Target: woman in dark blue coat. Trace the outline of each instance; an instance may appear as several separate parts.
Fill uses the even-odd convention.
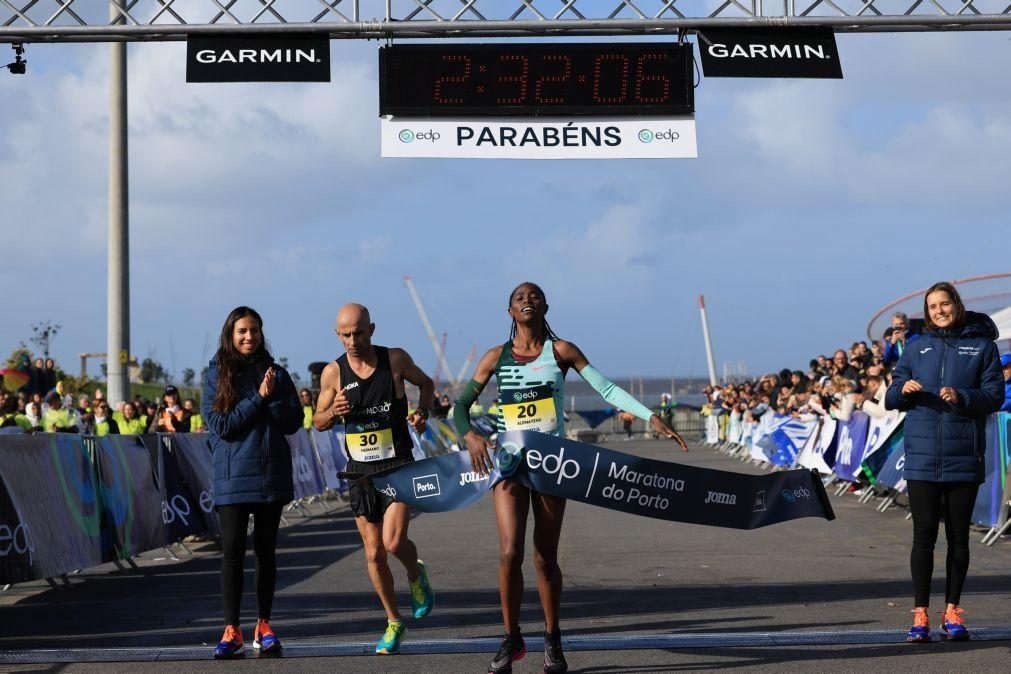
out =
[[[269,624],[276,577],[275,553],[277,532],[283,507],[293,499],[292,459],[285,435],[294,433],[301,427],[302,411],[293,382],[285,369],[275,364],[266,347],[259,313],[242,305],[229,314],[222,329],[217,353],[211,362],[204,381],[202,410],[213,454],[214,476],[214,504],[220,520],[223,554],[221,583],[225,616],[225,633],[214,653],[214,658],[230,658],[242,655],[244,644],[239,619],[249,516],[254,518],[253,542],[256,561],[256,593],[259,619],[254,634],[254,648],[263,653],[279,652],[281,645]]]
[[[928,612],[933,556],[940,518],[944,518],[947,543],[946,607],[942,619],[942,630],[951,640],[969,639],[958,604],[969,564],[969,527],[978,489],[984,478],[986,417],[1000,408],[1004,394],[1002,376],[996,345],[997,327],[987,315],[967,311],[954,285],[943,282],[929,287],[924,300],[925,333],[905,350],[897,364],[885,400],[887,408],[907,411],[905,422],[905,475],[914,526],[911,567],[915,598],[914,623],[909,632],[908,641],[930,641]]]

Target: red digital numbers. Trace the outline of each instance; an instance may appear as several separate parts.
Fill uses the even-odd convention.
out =
[[[503,54],[499,56],[499,61],[504,64],[513,65],[519,64],[519,72],[511,75],[499,75],[498,80],[499,84],[514,85],[518,85],[519,88],[518,95],[513,97],[501,97],[496,99],[497,104],[504,105],[518,105],[523,103],[526,99],[527,87],[527,79],[529,68],[529,58],[523,55]]]
[[[656,105],[670,104],[673,84],[668,64],[671,54],[664,51],[627,50],[620,47],[605,47],[600,50],[575,51],[571,53],[498,53],[444,54],[437,56],[439,67],[432,91],[432,99],[436,105],[453,106],[497,105],[502,106],[595,106],[602,107]]]
[[[445,105],[460,105],[465,103],[465,99],[461,97],[453,97],[445,96],[443,92],[443,85],[447,83],[452,84],[463,84],[469,79],[471,70],[471,60],[469,56],[463,55],[442,55],[442,63],[458,64],[462,64],[462,72],[457,75],[443,76],[437,79],[434,86],[433,99],[435,103]]]
[[[662,53],[647,53],[640,56],[637,61],[635,96],[637,102],[645,104],[659,104],[669,102],[671,82],[669,78],[662,74],[655,74],[649,75],[645,73],[646,62],[654,61],[663,62],[667,57]],[[653,87],[659,86],[659,96],[649,96],[643,95],[643,89],[648,84]]]
[[[557,75],[543,75],[536,80],[534,91],[534,102],[538,104],[564,104],[566,99],[562,96],[546,96],[542,94],[543,89],[545,85],[558,84],[563,84],[569,81],[572,69],[572,58],[562,55],[545,55],[542,60],[546,63],[559,61],[563,62],[562,72]]]
[[[628,57],[622,54],[599,54],[594,61],[593,92],[593,101],[600,104],[617,104],[625,102],[627,98],[629,65]],[[620,70],[620,87],[618,96],[607,96],[602,94],[601,78],[605,61],[615,63]]]

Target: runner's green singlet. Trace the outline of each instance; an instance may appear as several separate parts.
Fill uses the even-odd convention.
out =
[[[530,362],[520,364],[513,355],[511,341],[505,343],[495,369],[498,391],[498,405],[497,430],[501,432],[513,430],[532,430],[559,436],[564,436],[564,380],[565,374],[556,361],[552,340],[546,339],[540,354]]]

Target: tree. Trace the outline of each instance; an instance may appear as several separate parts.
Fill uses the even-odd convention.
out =
[[[187,387],[193,387],[196,374],[192,368],[185,368],[183,371],[183,385]]]
[[[50,348],[52,342],[61,329],[61,325],[46,320],[30,326],[34,335],[30,339],[31,342],[39,347],[43,352],[43,357],[47,360],[50,356]]]
[[[141,366],[140,378],[143,383],[148,383],[167,382],[169,378],[167,372],[163,366],[152,358],[148,357],[142,361]]]

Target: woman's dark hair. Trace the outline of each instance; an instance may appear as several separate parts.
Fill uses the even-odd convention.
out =
[[[928,299],[931,294],[935,292],[944,292],[948,294],[954,305],[955,311],[952,323],[952,327],[958,327],[964,324],[966,317],[966,310],[960,295],[954,285],[948,282],[939,282],[934,284],[925,292],[924,299],[924,321],[927,329],[934,331],[938,329],[933,323],[930,317],[928,307]]]
[[[218,371],[217,389],[213,405],[214,411],[225,412],[231,409],[237,403],[237,397],[234,386],[235,375],[242,363],[249,360],[241,355],[233,344],[233,336],[235,325],[241,319],[251,317],[256,321],[260,328],[261,334],[261,342],[256,352],[252,355],[252,359],[269,358],[266,339],[263,333],[263,322],[261,316],[252,308],[245,306],[239,306],[231,311],[223,324],[216,356]]]
[[[510,292],[507,307],[511,305],[513,296],[520,288],[527,287],[531,288],[539,294],[546,304],[547,302],[545,293],[537,284],[530,282],[522,282]],[[549,338],[554,341],[561,339],[553,332],[545,317],[542,322],[542,327],[545,337]],[[516,321],[513,318],[510,331],[510,340],[515,338],[517,331]]]

